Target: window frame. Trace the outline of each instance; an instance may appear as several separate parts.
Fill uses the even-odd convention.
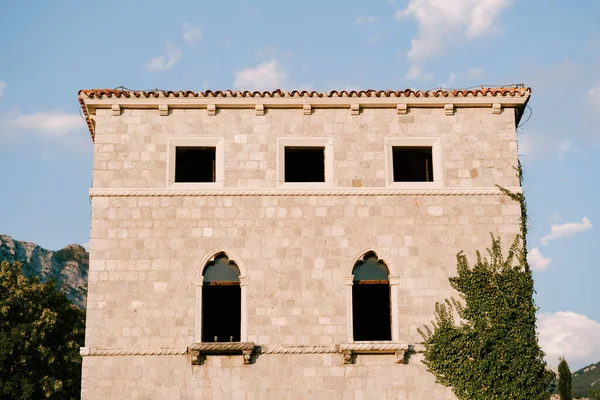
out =
[[[203,258],[198,265],[196,275],[193,280],[194,285],[196,289],[196,306],[194,343],[211,343],[211,342],[202,342],[203,305],[203,300],[204,270],[209,263],[214,262],[216,258],[222,255],[226,255],[231,263],[232,261],[238,268],[240,272],[239,279],[240,295],[241,299],[240,310],[240,342],[232,342],[234,343],[246,343],[248,338],[247,329],[247,317],[246,302],[248,279],[245,273],[245,270],[239,261],[239,258],[235,257],[231,252],[220,249],[214,249],[208,253],[211,254]]]
[[[362,343],[367,344],[388,343],[399,343],[400,335],[398,309],[398,290],[400,283],[400,278],[397,274],[388,258],[384,253],[377,249],[371,248],[363,250],[354,257],[350,265],[349,274],[345,277],[344,282],[346,286],[346,300],[347,318],[346,322],[347,340],[348,343]],[[390,299],[390,314],[391,336],[391,341],[358,341],[354,339],[353,296],[354,275],[353,272],[356,265],[360,260],[364,260],[364,257],[370,253],[375,253],[380,261],[384,263],[388,270],[388,275]]]
[[[385,138],[385,153],[386,175],[386,187],[392,189],[426,189],[441,188],[444,186],[443,175],[442,150],[442,143],[441,138],[428,137],[416,138],[388,138]],[[394,182],[393,147],[431,147],[432,151],[432,159],[433,181],[427,182]]]
[[[166,186],[170,188],[186,188],[190,189],[215,188],[222,188],[224,184],[224,139],[221,137],[187,137],[185,138],[169,138],[168,142],[167,169]],[[176,147],[192,147],[215,148],[215,182],[175,182],[176,156]]]
[[[334,163],[333,138],[329,137],[279,137],[277,140],[277,170],[276,174],[277,180],[277,186],[280,188],[334,188]],[[324,148],[324,172],[325,176],[324,182],[285,182],[285,147],[317,147]]]

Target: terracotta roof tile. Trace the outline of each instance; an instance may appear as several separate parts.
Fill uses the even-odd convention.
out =
[[[532,92],[530,88],[519,85],[507,87],[481,87],[468,89],[450,90],[439,89],[433,90],[414,90],[410,89],[393,91],[394,90],[370,90],[348,91],[344,90],[340,91],[334,90],[328,92],[306,91],[285,91],[278,89],[271,91],[245,91],[219,90],[215,91],[209,90],[199,92],[189,91],[167,91],[163,90],[143,91],[135,91],[120,89],[98,89],[80,90],[78,95],[93,141],[94,139],[94,130],[84,102],[84,96],[91,99],[112,98],[157,98],[162,97],[187,98],[191,97],[199,98],[322,98],[350,97],[355,98],[375,97],[379,98],[392,97],[396,98],[423,97],[444,98],[463,97],[496,96],[505,97],[526,96]]]
[[[279,89],[271,91],[245,91],[219,90],[215,91],[207,90],[202,92],[186,91],[166,91],[162,90],[152,91],[134,91],[115,89],[100,89],[80,90],[78,95],[84,94],[90,98],[114,97],[119,98],[123,97],[127,98],[176,97],[259,97],[263,98],[284,97],[405,97],[456,97],[479,96],[522,96],[531,92],[531,88],[517,87],[498,87],[496,88],[481,88],[458,90],[428,90],[424,91],[408,89],[395,91],[391,90],[372,90],[348,91],[344,90],[340,91],[334,90],[328,92],[306,91],[283,91]]]

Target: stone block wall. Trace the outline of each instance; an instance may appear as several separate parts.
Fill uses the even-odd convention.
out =
[[[445,114],[443,109],[414,108],[406,115],[398,115],[395,109],[363,109],[360,115],[351,115],[347,109],[315,109],[311,115],[303,115],[300,109],[269,109],[264,116],[258,116],[250,109],[221,109],[215,117],[200,109],[172,109],[169,116],[160,116],[156,110],[123,109],[121,115],[113,116],[110,110],[100,109],[96,111],[96,133],[94,167],[94,188],[166,188],[166,178],[169,138],[187,138],[218,137],[224,139],[225,165],[223,188],[273,188],[279,185],[277,174],[277,139],[288,137],[325,137],[333,139],[335,187],[387,187],[384,146],[386,138],[441,138],[444,187],[492,187],[496,184],[508,187],[519,186],[513,168],[517,163],[515,120],[514,108],[505,108],[501,114],[492,114],[488,108],[460,108],[451,116]]]
[[[454,399],[450,391],[436,384],[416,353],[407,357],[407,364],[397,363],[394,354],[358,354],[353,364],[344,364],[340,352],[324,350],[317,354],[259,354],[251,364],[243,364],[241,356],[208,355],[203,365],[192,365],[185,349],[197,342],[198,284],[206,260],[221,250],[237,263],[244,280],[242,341],[254,342],[257,346],[332,347],[352,341],[348,278],[356,261],[369,250],[375,251],[390,269],[394,341],[415,345],[422,340],[416,329],[433,319],[434,303],[455,294],[447,281],[456,271],[456,254],[464,249],[469,257],[490,245],[490,233],[499,234],[508,246],[519,231],[519,206],[493,186],[519,187],[514,168],[517,163],[514,109],[508,108],[495,115],[489,109],[461,108],[449,116],[441,109],[414,108],[406,116],[389,109],[365,109],[355,116],[346,109],[315,109],[310,116],[297,109],[268,109],[264,116],[256,116],[251,109],[221,109],[214,117],[199,109],[172,109],[167,117],[154,110],[125,109],[116,117],[109,110],[97,109],[93,183],[91,247],[86,338],[86,348],[97,352],[83,358],[83,399],[412,399]],[[398,192],[386,191],[385,139],[411,137],[441,138],[443,186],[437,190]],[[199,189],[180,193],[172,192],[167,180],[169,138],[216,137],[224,139],[224,180],[220,188],[208,195]],[[332,137],[334,178],[331,190],[295,189],[293,195],[280,190],[277,171],[277,139],[287,137]],[[173,349],[174,354],[151,355],[154,349]]]

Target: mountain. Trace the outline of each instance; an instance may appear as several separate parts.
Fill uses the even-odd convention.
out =
[[[53,277],[59,288],[73,303],[83,310],[86,306],[88,273],[89,265],[89,253],[81,246],[77,244],[71,244],[58,251],[47,250],[33,243],[15,240],[8,236],[0,234],[0,262],[5,260],[11,263],[18,261],[23,265],[23,271],[26,276],[39,276],[42,283]]]
[[[589,365],[577,371],[572,374],[572,391],[575,398],[580,397],[591,397],[589,392],[596,392],[600,394],[600,362]]]

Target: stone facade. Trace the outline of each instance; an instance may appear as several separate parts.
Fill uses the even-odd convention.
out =
[[[229,94],[188,96],[159,93],[154,96],[125,96],[125,92],[81,91],[80,98],[95,141],[86,343],[83,349],[82,399],[455,399],[450,390],[437,384],[421,362],[418,328],[433,319],[434,303],[454,294],[447,279],[455,274],[457,252],[465,250],[468,256],[490,244],[490,231],[501,236],[506,244],[519,232],[519,205],[500,193],[495,184],[519,191],[515,124],[529,96],[528,89],[508,89],[509,94],[483,91],[429,97],[393,94],[377,97],[362,93],[316,97],[298,94],[237,96]],[[239,266],[241,277],[241,342],[253,350],[229,354],[201,343],[202,275],[206,262],[222,251]],[[389,267],[392,341],[355,343],[352,336],[352,270],[357,260],[371,250]],[[326,146],[326,183],[291,184],[281,181],[281,146],[313,140]],[[172,183],[173,147],[181,143],[210,143],[217,148],[217,182],[204,184]],[[435,182],[403,184],[390,179],[390,145],[431,143],[434,149]]]

